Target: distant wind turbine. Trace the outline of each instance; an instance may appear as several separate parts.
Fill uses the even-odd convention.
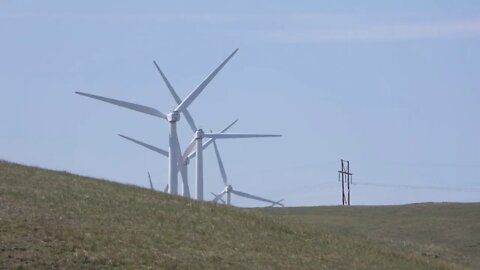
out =
[[[278,205],[283,207],[284,206],[281,202],[284,200],[275,201],[267,199],[257,196],[249,194],[248,193],[236,190],[228,183],[227,175],[215,140],[213,143],[219,167],[223,182],[225,186],[223,190],[217,195],[215,197],[213,201],[216,202],[223,199],[221,198],[226,194],[226,204],[231,206],[231,194],[234,194],[238,196],[264,202],[271,203],[271,207]]]
[[[150,188],[151,190],[155,190],[152,182],[151,177],[149,171],[148,173],[147,171],[149,180]],[[168,191],[168,186],[169,186],[167,183],[166,187],[163,192],[167,193],[166,192]]]
[[[272,137],[279,137],[282,135],[264,134],[250,134],[228,133],[204,133],[202,129],[196,131],[194,139],[191,141],[190,145],[186,148],[185,153],[188,153],[195,150],[196,152],[196,196],[197,200],[203,200],[203,149],[202,144],[203,138],[218,139],[224,139],[247,138]],[[216,145],[215,140],[212,140],[214,146]]]

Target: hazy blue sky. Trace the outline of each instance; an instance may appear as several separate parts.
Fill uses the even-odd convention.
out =
[[[185,96],[236,47],[241,48],[237,54],[191,106],[190,110],[198,124],[205,129],[219,130],[234,119],[241,119],[231,131],[281,133],[283,138],[235,141],[218,141],[230,181],[237,189],[273,199],[285,198],[287,205],[340,204],[340,183],[336,180],[341,158],[350,160],[355,184],[352,189],[352,204],[391,204],[430,201],[480,201],[480,75],[480,1],[262,1],[5,1],[0,2],[0,158],[13,161],[145,186],[149,184],[145,172],[150,171],[159,189],[167,183],[167,159],[124,140],[115,134],[122,133],[166,149],[168,145],[168,124],[163,120],[75,95],[73,91],[84,91],[155,107],[164,112],[174,109],[174,102],[151,62],[156,59],[181,96]],[[205,152],[206,193],[223,189],[212,147]],[[182,148],[194,136],[184,120],[179,125]],[[263,205],[234,197],[234,204],[245,206]],[[193,169],[191,165],[190,185],[193,190]]]

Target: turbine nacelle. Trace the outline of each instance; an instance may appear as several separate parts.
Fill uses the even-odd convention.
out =
[[[195,133],[195,138],[196,140],[203,139],[205,134],[203,130],[202,129],[198,129]]]
[[[176,122],[180,120],[180,113],[177,111],[173,111],[171,112],[166,115],[167,117],[167,121],[170,122]]]

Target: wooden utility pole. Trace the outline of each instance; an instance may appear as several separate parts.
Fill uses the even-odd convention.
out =
[[[352,173],[350,173],[349,165],[349,161],[348,161],[341,159],[341,169],[342,170],[338,171],[339,175],[339,180],[342,184],[342,205],[350,205],[350,185],[352,182]],[[345,186],[347,189],[347,194],[345,194]]]

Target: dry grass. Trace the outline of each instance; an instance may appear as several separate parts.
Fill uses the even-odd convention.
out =
[[[68,173],[51,171],[4,162],[0,162],[0,269],[74,269],[81,268],[160,269],[385,269],[456,269],[466,265],[456,260],[423,255],[424,248],[411,243],[400,244],[393,241],[381,241],[360,233],[344,235],[334,226],[318,226],[316,222],[310,223],[296,218],[265,214],[263,210],[241,209],[193,201],[136,187],[73,175]]]
[[[466,268],[477,269],[480,264],[480,203],[424,203],[399,206],[358,206],[344,207],[340,206],[330,207],[307,207],[266,209],[267,212],[276,216],[282,216],[286,219],[307,223],[320,227],[333,233],[348,235],[352,237],[359,237],[366,238],[381,245],[400,248],[407,247],[416,253],[429,258],[433,261],[445,261]]]

